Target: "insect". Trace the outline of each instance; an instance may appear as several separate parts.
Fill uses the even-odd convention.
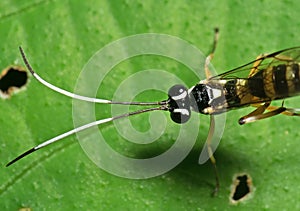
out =
[[[94,126],[99,125],[122,118],[147,112],[158,111],[156,110],[169,111],[172,120],[177,123],[182,124],[188,121],[193,111],[203,114],[210,115],[210,128],[207,139],[207,146],[210,159],[214,167],[216,178],[215,194],[219,188],[219,181],[216,163],[210,143],[215,129],[215,115],[234,109],[250,106],[255,106],[255,110],[239,119],[239,124],[244,124],[274,116],[278,114],[283,114],[291,116],[299,116],[300,110],[295,108],[288,108],[284,107],[284,100],[281,107],[270,106],[272,100],[280,100],[300,94],[300,80],[299,67],[300,47],[291,48],[260,56],[255,60],[249,63],[216,76],[212,76],[208,66],[214,55],[218,38],[218,30],[216,28],[212,52],[207,57],[205,63],[205,69],[206,79],[202,80],[197,84],[189,89],[181,85],[175,85],[168,90],[168,99],[158,102],[114,102],[110,100],[91,98],[75,94],[54,86],[43,79],[34,71],[28,61],[22,48],[19,48],[25,64],[31,73],[40,83],[57,92],[72,98],[94,103],[149,106],[155,106],[155,107],[143,109],[117,116],[99,120],[79,127],[57,136],[42,143],[30,149],[9,162],[6,166],[9,166],[24,157],[44,147],[60,140],[70,135]]]

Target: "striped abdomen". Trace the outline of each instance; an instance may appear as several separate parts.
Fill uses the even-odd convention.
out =
[[[261,98],[268,98],[272,100],[285,98],[293,96],[300,94],[300,86],[299,67],[299,63],[294,63],[290,64],[282,64],[275,66],[271,66],[264,70],[258,72],[254,75],[248,79],[248,83],[249,89],[252,95]]]

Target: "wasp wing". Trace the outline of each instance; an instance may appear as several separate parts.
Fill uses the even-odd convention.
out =
[[[298,47],[290,48],[279,51],[269,54],[263,55],[257,59],[253,61],[239,67],[233,69],[224,73],[214,76],[207,80],[233,79],[236,78],[245,79],[249,78],[250,75],[255,73],[266,69],[270,66],[275,66],[281,64],[285,64],[289,62],[300,62],[300,46]]]
[[[253,104],[259,104],[271,101],[279,97],[268,90],[265,90],[266,87],[273,87],[273,81],[271,77],[270,79],[266,78],[263,82],[260,73],[256,78],[255,74],[266,70],[271,67],[274,67],[281,64],[289,65],[300,62],[300,47],[294,47],[296,48],[291,48],[264,55],[253,61],[237,68],[231,70],[222,74],[212,77],[207,80],[209,84],[217,84],[224,87],[226,93],[226,98],[223,105],[219,105],[219,108],[214,108],[214,113],[223,112],[225,109],[228,110]],[[266,91],[269,91],[269,94],[266,94]]]

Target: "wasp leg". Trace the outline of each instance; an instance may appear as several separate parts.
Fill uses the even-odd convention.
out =
[[[270,103],[271,102],[268,102],[260,106],[254,111],[247,115],[239,119],[239,124],[244,124],[252,122],[263,119],[271,117],[282,113],[288,110],[284,107],[277,107],[277,108],[266,113],[262,113],[266,110],[269,110],[267,109]]]
[[[214,53],[216,49],[218,39],[219,35],[219,29],[217,28],[215,28],[215,32],[214,37],[213,47],[211,53],[206,57],[205,64],[205,70],[206,78],[208,79],[212,77],[212,74],[210,70],[209,69],[209,65],[214,56]]]
[[[281,113],[281,114],[289,116],[300,116],[300,108],[286,108],[286,110]],[[266,109],[269,111],[273,111],[281,107],[275,106],[270,106]]]
[[[256,61],[255,61],[251,70],[249,74],[249,77],[251,77],[257,73],[258,71],[259,73],[259,69],[258,68],[260,64],[261,64],[265,57],[265,54],[263,54],[259,55],[256,59]]]
[[[216,182],[215,188],[212,194],[214,196],[216,196],[219,190],[220,186],[219,177],[216,162],[216,160],[213,154],[213,151],[211,145],[212,138],[215,131],[215,119],[213,115],[210,115],[210,127],[207,140],[207,148],[209,157],[212,164],[213,165],[215,174]]]
[[[271,102],[267,102],[263,104],[254,104],[250,105],[257,108],[256,109],[247,115],[241,118],[247,118],[253,116],[259,115],[264,113],[266,109],[267,111],[269,107]]]
[[[249,74],[249,77],[251,77],[255,75],[256,73],[260,71],[258,68],[262,62],[263,62],[265,58],[268,58],[269,54],[262,54],[257,57]],[[284,61],[288,62],[293,61],[293,58],[283,55],[278,55],[273,58],[276,59],[280,61]]]
[[[284,55],[277,55],[273,58],[279,60],[279,61],[292,62],[294,61],[294,59],[288,56]]]

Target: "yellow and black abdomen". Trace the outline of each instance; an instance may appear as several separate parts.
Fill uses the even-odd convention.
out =
[[[248,80],[248,84],[249,90],[253,96],[264,99],[268,99],[272,100],[281,99],[293,96],[300,94],[300,86],[299,67],[299,63],[293,63],[289,64],[282,64],[275,66],[271,66],[264,70],[259,71],[252,76]]]

